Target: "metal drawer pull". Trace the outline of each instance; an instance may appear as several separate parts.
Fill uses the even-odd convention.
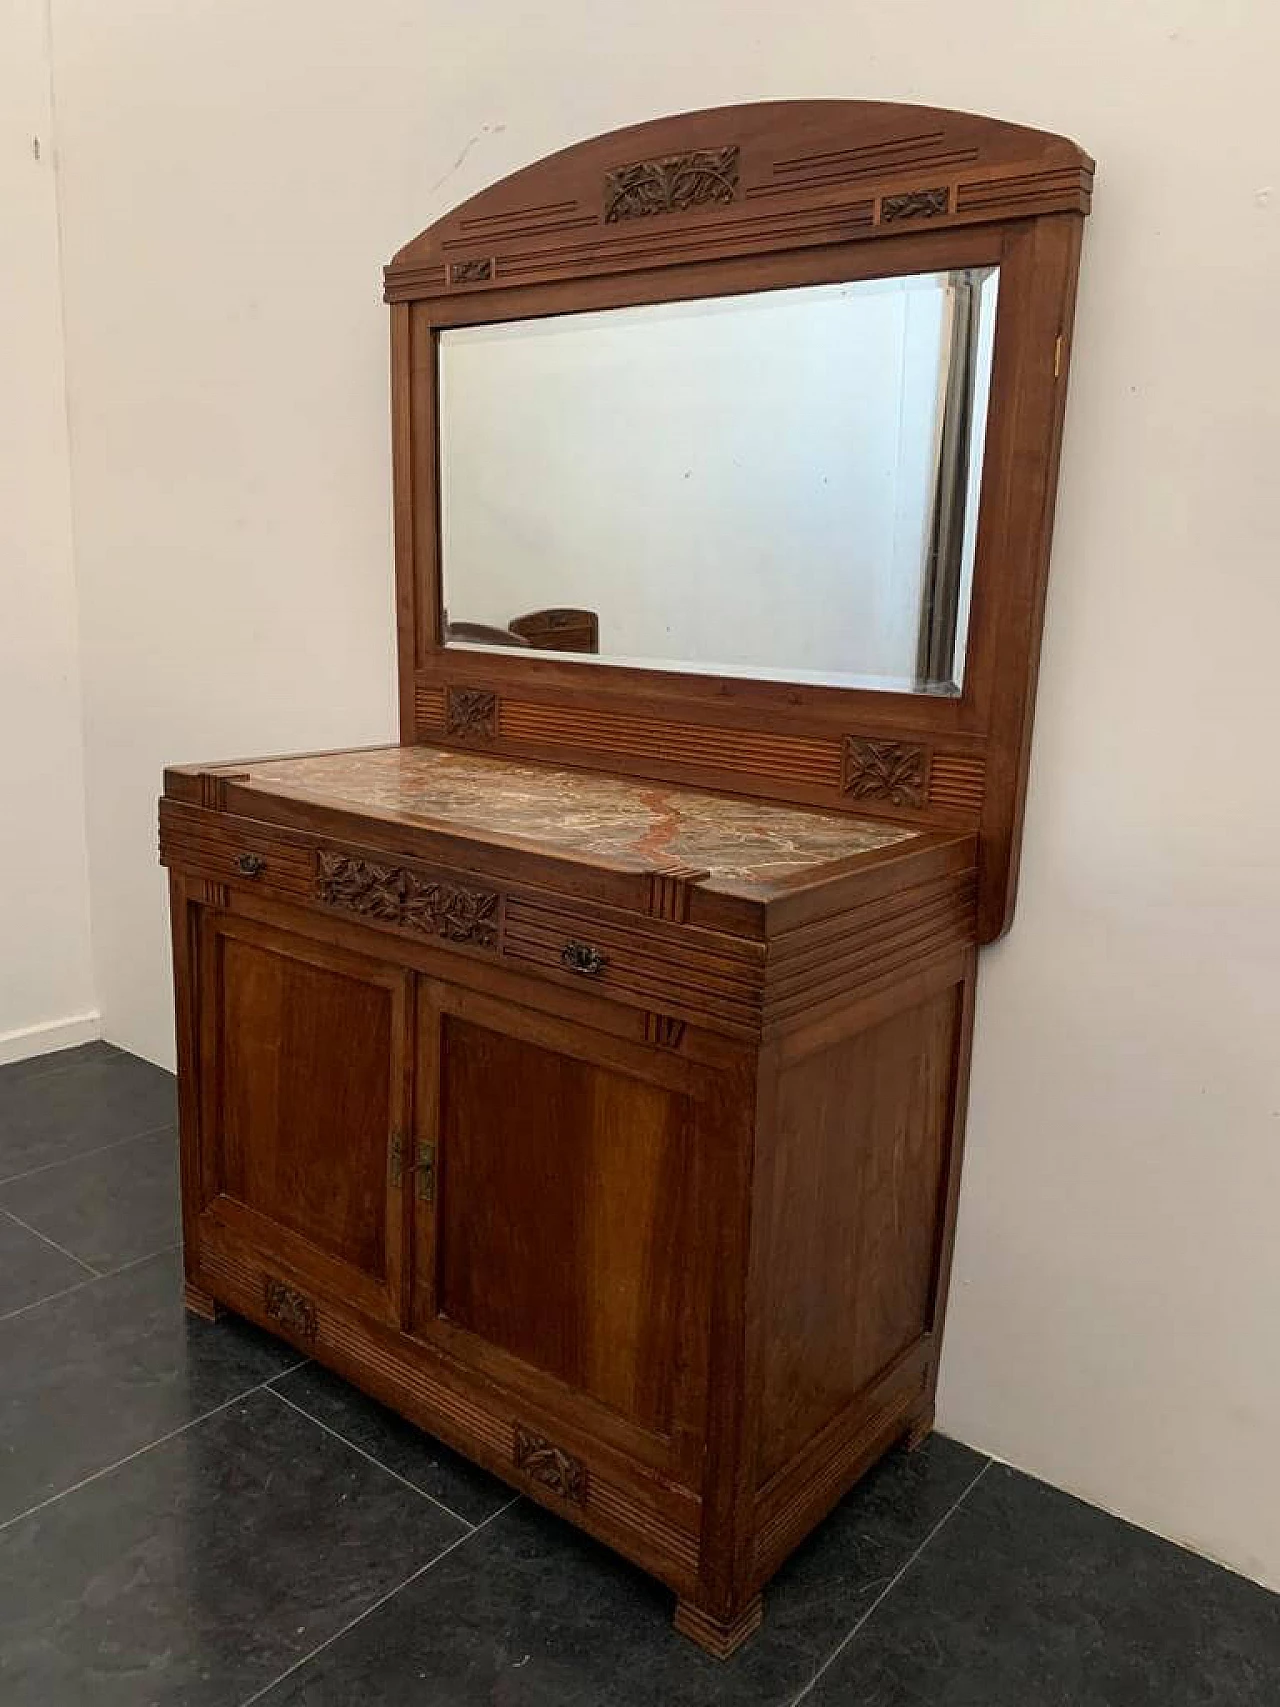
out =
[[[244,853],[238,856],[236,863],[238,872],[247,877],[258,877],[266,868],[266,860],[254,853]]]
[[[602,972],[607,964],[607,957],[599,950],[589,945],[575,941],[568,941],[561,952],[561,963],[569,970],[579,974],[593,976]]]

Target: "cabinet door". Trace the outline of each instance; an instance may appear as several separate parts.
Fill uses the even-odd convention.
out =
[[[424,979],[419,985],[419,1093],[413,1226],[412,1329],[510,1390],[555,1409],[571,1401],[573,1422],[659,1466],[674,1470],[697,1463],[706,1354],[706,1240],[702,1233],[710,1075],[677,1057]]]
[[[288,1264],[316,1288],[387,1321],[399,1319],[403,1241],[399,1162],[408,1128],[411,1063],[411,975],[396,967],[228,914],[210,913],[203,920],[201,954],[200,1237],[233,1239]]]

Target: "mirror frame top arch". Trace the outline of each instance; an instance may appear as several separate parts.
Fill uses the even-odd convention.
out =
[[[978,939],[999,937],[1012,919],[1083,218],[1089,212],[1094,162],[1068,138],[947,109],[856,101],[785,101],[725,107],[654,120],[576,144],[502,179],[439,219],[399,251],[384,272],[391,312],[392,421],[401,741],[454,746],[888,818],[930,831],[978,833]],[[759,680],[446,647],[442,644],[437,338],[450,327],[705,296],[993,264],[1001,274],[964,685],[956,697]]]

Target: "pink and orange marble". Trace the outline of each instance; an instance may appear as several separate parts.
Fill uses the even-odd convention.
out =
[[[864,821],[842,814],[781,806],[614,775],[531,764],[418,745],[265,761],[249,766],[251,786],[346,809],[374,808],[444,830],[519,841],[537,850],[639,863],[659,870],[681,865],[707,871],[712,885],[758,885],[791,880],[818,867],[912,839],[918,832],[889,823]]]

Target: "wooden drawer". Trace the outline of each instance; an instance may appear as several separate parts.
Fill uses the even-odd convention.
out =
[[[549,891],[515,888],[471,872],[450,870],[197,806],[164,799],[160,814],[161,861],[187,875],[252,889],[408,939],[481,955],[519,971],[644,1011],[651,1041],[674,1042],[685,1022],[748,1039],[759,1034],[764,981],[764,946],[759,942],[679,922],[668,915],[677,887],[657,876],[652,885],[653,914],[643,915]]]
[[[745,1036],[755,1036],[759,1029],[763,980],[763,947],[748,940],[653,919],[638,920],[622,912],[544,895],[518,894],[507,899],[501,945],[504,960],[533,968],[562,984],[589,986],[624,1003]]]
[[[220,883],[246,884],[284,898],[310,901],[314,890],[314,853],[307,838],[272,825],[164,800],[160,809],[160,860],[164,866]]]

